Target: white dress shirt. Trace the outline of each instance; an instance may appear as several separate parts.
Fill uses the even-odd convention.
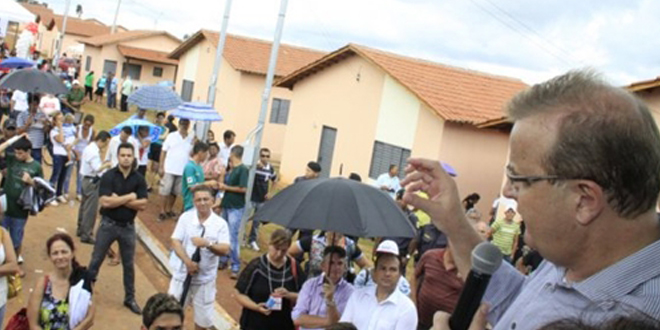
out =
[[[166,173],[182,177],[185,166],[188,162],[192,148],[193,138],[194,140],[193,134],[188,134],[184,140],[179,131],[167,135],[162,147],[162,151],[167,153],[164,160],[164,171]]]
[[[223,142],[221,142],[220,145],[219,155],[223,162],[223,164],[229,164],[229,159],[231,151],[231,150],[235,145],[235,144],[228,146]]]
[[[386,299],[379,303],[376,296],[376,286],[355,290],[351,296],[341,318],[341,322],[349,322],[355,325],[358,330],[406,330],[417,329],[418,322],[417,311],[415,306],[409,298],[398,290],[394,290],[392,294]]]
[[[391,191],[386,192],[394,199],[396,196],[396,192],[401,189],[400,181],[397,176],[392,177],[387,173],[382,173],[378,178],[376,184],[377,188],[380,189],[384,186],[388,187]]]
[[[110,139],[109,147],[107,151],[105,160],[111,162],[112,167],[116,167],[118,164],[118,156],[117,152],[120,145],[121,144],[120,135],[118,135]],[[134,136],[129,136],[128,142],[132,144],[134,148],[134,154],[135,158],[139,158],[139,142]]]
[[[230,244],[229,231],[227,223],[224,219],[212,212],[210,216],[201,224],[198,218],[197,210],[194,208],[181,215],[177,223],[171,238],[180,241],[187,255],[191,258],[196,248],[192,242],[192,237],[201,237],[203,227],[205,227],[203,238],[207,239],[213,244]],[[198,264],[199,268],[199,272],[193,277],[192,284],[204,284],[215,280],[218,272],[218,268],[220,257],[206,248],[201,248],[201,259]],[[170,257],[170,265],[174,272],[172,278],[181,281],[185,281],[187,270],[185,265],[173,250]]]
[[[80,174],[83,177],[94,177],[98,175],[100,171],[99,170],[102,165],[100,150],[98,146],[94,141],[84,148],[81,159]]]

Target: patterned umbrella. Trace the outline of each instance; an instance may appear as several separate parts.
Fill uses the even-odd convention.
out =
[[[144,109],[168,111],[169,110],[175,109],[180,106],[183,102],[179,96],[170,88],[158,85],[150,85],[141,87],[128,97],[128,103]]]
[[[210,105],[202,103],[190,102],[186,102],[180,106],[173,112],[170,114],[181,119],[188,119],[194,121],[222,121],[223,119],[221,115],[214,109]]]
[[[113,136],[119,135],[123,127],[128,126],[132,128],[134,136],[137,136],[138,128],[142,126],[146,126],[150,128],[149,137],[151,141],[157,141],[161,133],[161,128],[150,122],[145,120],[139,119],[129,119],[122,122],[110,130],[109,133]]]

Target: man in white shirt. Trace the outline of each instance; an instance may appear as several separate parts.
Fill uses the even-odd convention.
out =
[[[397,284],[401,275],[400,270],[400,260],[397,244],[391,240],[382,241],[376,251],[375,268],[373,272],[373,278],[377,285],[357,290],[350,296],[340,322],[349,322],[355,325],[359,330],[403,330],[416,329],[418,324],[417,312],[414,303],[405,295],[397,289]]]
[[[58,98],[51,94],[44,94],[40,100],[38,109],[46,115],[49,116],[56,112],[61,111],[61,103]]]
[[[216,288],[217,269],[219,264],[219,256],[227,255],[230,251],[228,226],[226,221],[214,213],[211,208],[214,203],[212,188],[202,185],[193,188],[194,208],[182,214],[178,221],[172,236],[172,247],[174,252],[171,256],[170,265],[173,270],[173,275],[168,292],[180,301],[186,276],[192,276],[191,285],[185,299],[185,305],[192,304],[194,308],[194,320],[196,329],[210,329],[212,325]],[[199,260],[193,261],[196,250],[198,250]]]
[[[380,189],[387,192],[394,200],[396,196],[396,192],[401,189],[400,181],[398,177],[399,169],[398,165],[390,165],[388,173],[384,173],[379,176],[375,185]]]
[[[185,166],[188,162],[194,141],[194,137],[189,131],[190,121],[187,119],[180,119],[179,124],[179,129],[175,132],[168,134],[163,144],[159,163],[160,165],[159,173],[161,180],[160,194],[162,199],[161,204],[161,212],[158,218],[159,222],[167,219],[177,217],[172,209],[177,196],[182,194],[182,177]]]
[[[127,100],[130,95],[131,95],[133,87],[133,83],[130,76],[131,75],[127,75],[121,86],[121,92],[120,109],[123,113],[128,111],[128,105]]]
[[[12,94],[10,105],[10,118],[16,119],[18,113],[22,112],[27,111],[29,107],[28,100],[28,93],[18,90],[14,90]]]
[[[111,167],[111,163],[107,161],[102,164],[100,151],[108,146],[111,136],[107,131],[100,131],[96,136],[94,142],[90,143],[83,151],[81,159],[80,170],[79,174],[82,178],[82,198],[79,209],[77,228],[77,236],[81,237],[81,242],[94,245],[95,241],[92,237],[92,234],[98,212],[99,192],[99,174],[103,171]]]
[[[232,147],[234,146],[236,134],[232,130],[227,130],[223,133],[223,137],[224,143],[220,143],[220,149],[219,153],[221,158],[223,162],[223,166],[227,166],[231,152]]]
[[[139,142],[136,138],[132,136],[134,130],[129,126],[124,126],[119,135],[112,138],[109,145],[106,155],[105,160],[110,162],[112,167],[116,167],[119,161],[117,154],[120,143],[128,142],[134,146],[134,154],[136,158],[139,153]]]

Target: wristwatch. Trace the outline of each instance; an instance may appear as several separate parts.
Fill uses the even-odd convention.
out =
[[[208,249],[212,247],[215,243],[214,241],[210,241],[209,239],[209,244],[205,247]]]

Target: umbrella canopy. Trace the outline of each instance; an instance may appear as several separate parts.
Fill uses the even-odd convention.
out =
[[[214,109],[210,105],[202,103],[192,102],[186,102],[179,106],[175,111],[170,114],[181,119],[187,119],[197,121],[222,121],[222,116]]]
[[[141,87],[128,97],[128,103],[135,105],[140,108],[151,110],[166,110],[164,111],[175,109],[180,106],[183,102],[179,96],[170,88],[158,85],[150,85]]]
[[[446,163],[442,162],[441,161],[441,165],[443,168],[450,176],[455,177],[457,176],[457,171],[450,165]]]
[[[359,237],[413,237],[416,231],[401,209],[388,194],[372,186],[352,180],[341,178],[315,179],[302,181],[292,185],[277,194],[263,205],[254,216],[254,220],[273,222],[292,229],[316,229],[336,232]]]
[[[10,57],[0,62],[0,68],[4,68],[3,69],[7,68],[12,69],[19,68],[23,67],[30,68],[34,66],[34,62],[31,61],[23,58],[17,57]]]
[[[35,15],[33,14],[15,1],[11,0],[0,0],[0,17],[6,19],[10,21],[22,23],[31,22],[35,20]]]
[[[162,81],[157,84],[158,86],[162,86],[170,88],[174,86],[174,83],[171,81]]]
[[[0,87],[17,90],[25,92],[33,93],[64,94],[68,93],[68,90],[59,77],[51,73],[31,68],[29,69],[25,69],[17,70],[8,74],[0,80]]]
[[[137,136],[138,128],[142,126],[146,126],[150,128],[149,134],[149,138],[153,141],[157,141],[161,133],[161,128],[158,126],[148,121],[140,119],[130,118],[120,123],[110,130],[109,133],[114,136],[119,135],[122,128],[127,126],[131,127],[133,131],[133,135]]]

